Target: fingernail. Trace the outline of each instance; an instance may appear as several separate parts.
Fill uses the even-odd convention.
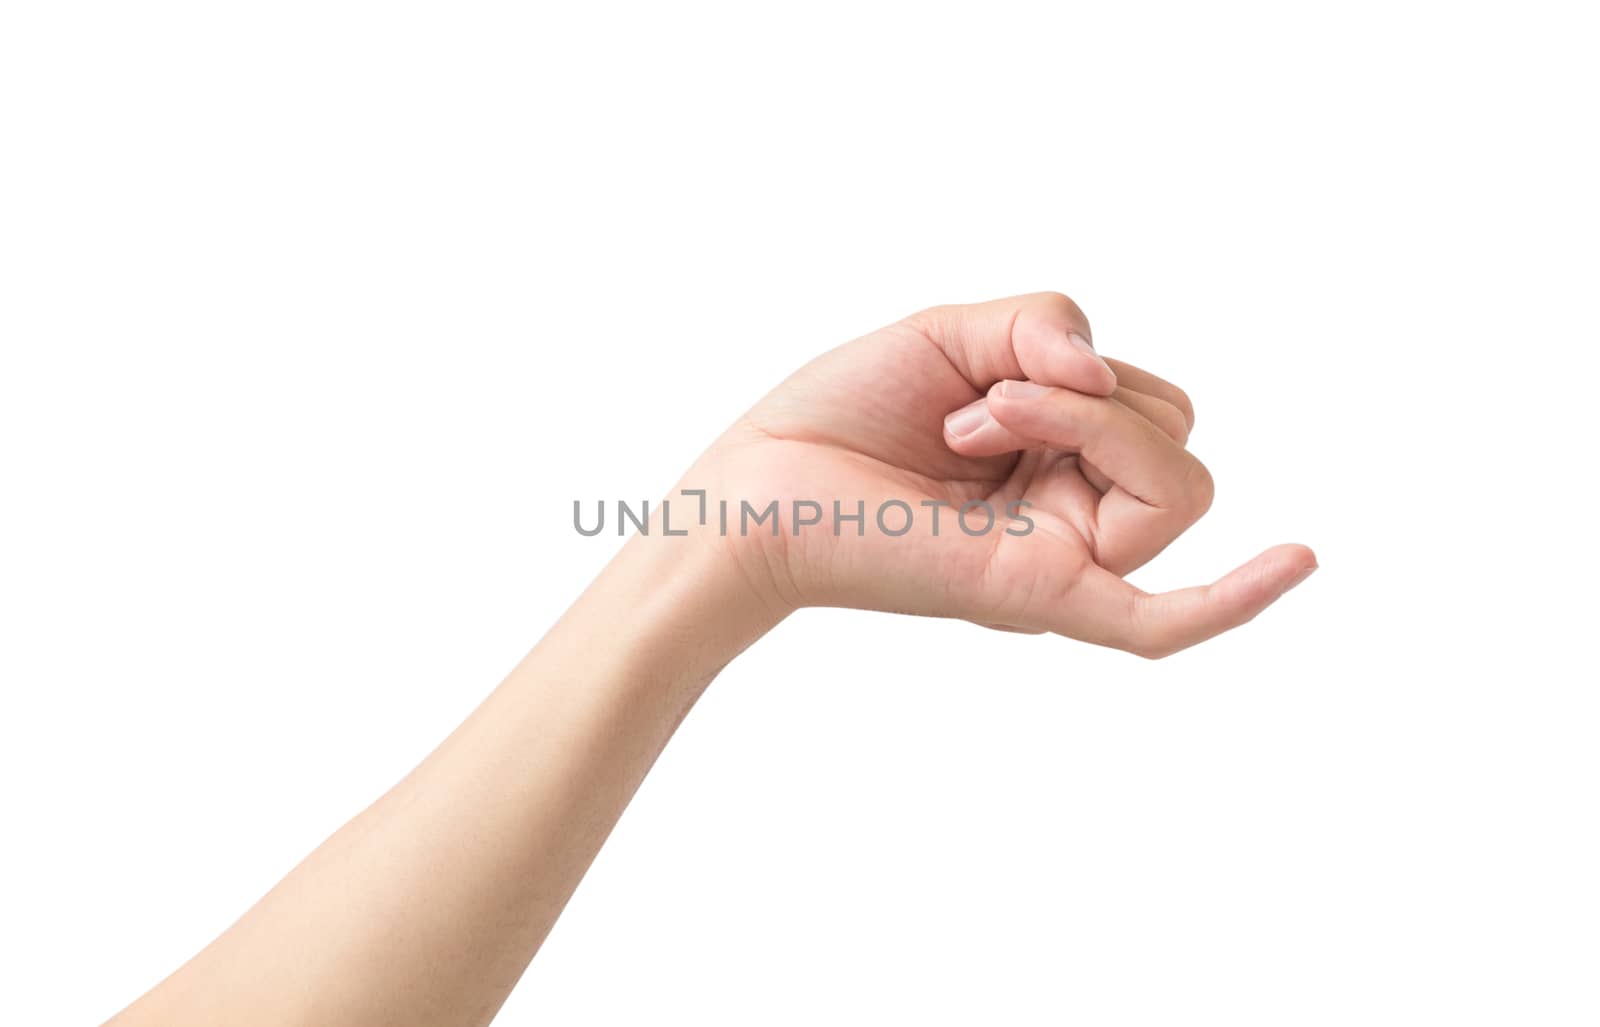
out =
[[[1000,394],[1006,398],[1015,399],[1028,399],[1041,396],[1051,391],[1048,387],[1026,380],[1006,380],[999,385]]]
[[[1301,572],[1294,578],[1290,582],[1283,590],[1281,594],[1285,594],[1296,587],[1307,579],[1318,569],[1318,565],[1314,565]]]
[[[1092,344],[1088,339],[1076,333],[1068,333],[1067,338],[1070,344],[1075,348],[1091,356],[1109,371],[1110,367],[1101,356],[1097,353]]]
[[[945,429],[952,437],[961,438],[972,434],[992,419],[988,409],[986,399],[980,399],[948,415],[945,420]]]

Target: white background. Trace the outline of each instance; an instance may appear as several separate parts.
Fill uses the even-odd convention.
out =
[[[1085,306],[1101,349],[1178,381],[1198,403],[1195,447],[1220,483],[1210,516],[1135,581],[1152,589],[1206,581],[1277,541],[1313,544],[1322,571],[1248,628],[1158,664],[1053,639],[835,610],[798,614],[720,678],[648,780],[503,1015],[503,1023],[1594,1024],[1600,1017],[1600,703],[1588,640],[1594,627],[1597,213],[1595,34],[1574,5],[1483,4],[780,7],[21,3],[0,13],[0,803],[0,1022],[95,1023],[204,945],[312,847],[409,769],[500,679],[619,544],[572,532],[572,499],[657,497],[736,413],[813,354],[927,305],[1058,288]]]

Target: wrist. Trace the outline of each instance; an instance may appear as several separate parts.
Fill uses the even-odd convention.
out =
[[[669,635],[711,656],[721,656],[723,664],[785,619],[794,609],[771,588],[766,567],[753,564],[748,553],[729,543],[734,540],[696,533],[685,537],[637,536],[630,539],[601,577],[614,576],[635,598],[639,618],[655,635]]]
[[[726,664],[792,612],[768,594],[752,579],[736,553],[713,536],[664,536],[654,531],[631,538],[540,644],[540,650],[554,648],[577,655],[602,676],[626,687],[664,690],[692,700]]]

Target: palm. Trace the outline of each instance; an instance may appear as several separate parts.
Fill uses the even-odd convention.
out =
[[[980,457],[959,455],[946,444],[941,427],[946,414],[982,396],[939,350],[915,332],[896,326],[842,347],[809,364],[752,409],[733,434],[744,438],[725,450],[726,473],[762,503],[778,498],[785,522],[778,541],[799,600],[949,614],[951,594],[967,598],[956,606],[961,616],[984,621],[1003,620],[1007,597],[1042,586],[1067,587],[1078,569],[1094,559],[1092,527],[1104,499],[1069,454],[1045,448]],[[914,511],[913,528],[902,536],[884,535],[873,521],[881,503],[903,501]],[[976,536],[963,532],[954,519],[963,503],[985,500],[997,515],[993,529]],[[825,509],[825,523],[795,536],[789,520],[795,499],[819,501]],[[1018,499],[1037,526],[1032,535],[1006,535],[1005,507]],[[848,514],[861,501],[867,520],[862,536],[848,522],[834,535],[831,504],[836,498]],[[985,513],[974,507],[966,521],[974,532],[985,527]],[[885,514],[893,530],[901,526],[904,516],[899,511]],[[924,507],[924,501],[947,504],[950,509]],[[924,609],[928,595],[938,610]],[[936,514],[940,534],[931,534]]]

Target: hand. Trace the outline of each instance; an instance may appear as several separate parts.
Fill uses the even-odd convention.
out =
[[[1094,353],[1087,319],[1067,297],[1046,292],[974,305],[933,308],[836,349],[803,368],[757,404],[714,445],[685,477],[682,489],[705,489],[712,507],[728,503],[726,544],[765,600],[786,610],[808,605],[846,606],[960,618],[1003,629],[1055,633],[1152,657],[1163,656],[1245,623],[1316,568],[1315,557],[1304,545],[1271,548],[1213,584],[1152,596],[1121,579],[1161,551],[1208,510],[1214,485],[1204,466],[1184,448],[1194,415],[1185,393],[1152,374]],[[778,517],[749,525],[775,499]],[[862,511],[863,521],[835,520],[834,502],[846,517]]]

